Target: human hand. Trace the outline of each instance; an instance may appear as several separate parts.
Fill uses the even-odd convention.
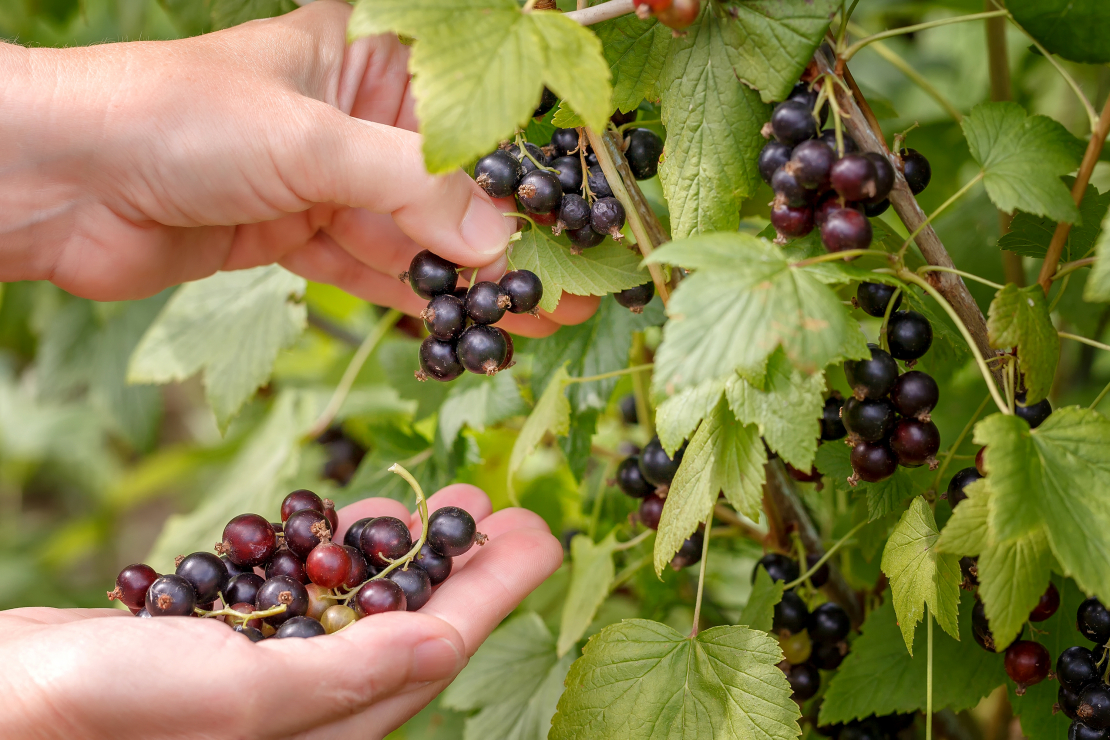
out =
[[[433,178],[424,170],[407,73],[408,49],[390,34],[346,43],[347,3],[321,0],[289,14],[190,39],[61,49],[28,49],[0,44],[0,137],[19,146],[0,147],[0,281],[49,279],[73,294],[100,300],[143,298],[178,282],[275,262],[311,280],[330,283],[371,302],[417,315],[426,304],[396,277],[424,247],[462,266],[480,267],[479,279],[497,279],[506,268],[505,249],[514,225],[500,214],[516,209],[511,201],[492,201],[463,171]],[[580,323],[594,312],[598,299],[566,295],[555,314],[506,316],[500,324],[511,332],[534,336],[550,334],[562,323]]]
[[[256,644],[213,619],[173,618],[136,619],[121,610],[29,608],[0,612],[0,695],[0,722],[5,737],[26,739],[111,740],[176,738],[343,739],[381,738],[413,716],[446,687],[499,622],[560,565],[563,550],[540,517],[524,509],[508,509],[492,514],[488,497],[474,486],[455,484],[428,499],[431,511],[451,504],[469,510],[490,541],[455,559],[452,574],[419,612],[389,612],[366,617],[335,634],[307,639],[269,639]],[[392,499],[367,499],[339,511],[339,541],[350,523],[367,516],[394,516],[410,522],[416,536],[421,520]]]

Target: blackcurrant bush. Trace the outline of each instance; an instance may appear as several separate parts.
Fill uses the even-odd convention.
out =
[[[950,481],[946,493],[946,497],[950,506],[954,509],[957,505],[967,498],[966,487],[971,483],[983,477],[974,466],[960,470],[956,473]]]
[[[131,610],[140,609],[144,606],[146,594],[151,584],[158,578],[158,574],[147,564],[133,564],[122,569],[117,577],[114,590],[108,593],[108,599],[118,599]]]
[[[558,222],[562,224],[560,229],[577,230],[589,227],[591,209],[586,199],[574,193],[564,194],[558,215]]]
[[[484,325],[475,325],[466,329],[461,335],[457,345],[458,358],[463,367],[473,373],[491,376],[497,373],[506,360],[508,349],[504,334],[497,328]]]
[[[413,561],[427,572],[432,586],[438,585],[446,580],[450,575],[453,563],[452,558],[441,554],[425,543]]]
[[[935,380],[929,375],[920,371],[913,370],[900,375],[890,392],[890,399],[898,412],[904,416],[928,420],[929,414],[935,407],[939,399],[939,388]]]
[[[772,112],[771,121],[771,130],[778,141],[792,147],[807,139],[815,138],[817,134],[817,122],[810,107],[805,103],[795,100],[789,100],[777,105]]]
[[[276,627],[295,617],[305,615],[309,604],[309,597],[305,585],[287,577],[281,576],[276,576],[265,581],[256,594],[254,605],[256,611],[262,611],[270,609],[282,604],[286,605],[286,611],[264,618],[265,622],[270,625]]]
[[[612,197],[614,194],[608,182],[600,165],[589,166],[587,177],[587,183],[595,198]]]
[[[784,167],[790,159],[792,152],[792,147],[772,139],[765,144],[759,156],[758,163],[758,169],[763,180],[770,186],[774,174],[778,169]]]
[[[786,169],[791,170],[799,183],[809,189],[825,189],[829,186],[831,169],[837,160],[836,154],[823,142],[816,140],[807,140],[797,145],[794,149]]]
[[[522,153],[520,149],[514,144],[508,148],[508,152],[521,163],[524,175],[537,169],[536,162],[543,166],[549,166],[548,158],[537,145],[530,143],[525,143],[525,147],[531,158]]]
[[[931,179],[931,167],[927,159],[919,152],[911,148],[901,149],[900,155],[903,163],[903,174],[912,193],[916,195],[922,192],[927,186]]]
[[[792,691],[792,699],[802,703],[816,695],[820,687],[820,673],[816,667],[808,663],[789,667],[787,678]]]
[[[402,277],[407,280],[414,291],[423,298],[429,300],[438,295],[449,294],[455,291],[458,278],[457,265],[442,258],[428,250],[423,250],[413,257],[408,270]],[[511,155],[506,154],[507,158],[512,159]]]
[[[577,155],[559,157],[552,161],[550,167],[558,172],[558,176],[564,195],[577,194],[581,191],[583,176],[581,159]]]
[[[865,399],[861,401],[850,397],[845,403],[843,409],[843,422],[846,429],[866,441],[875,442],[885,439],[893,428],[896,418],[894,407],[888,399]]]
[[[526,211],[534,213],[549,213],[555,210],[560,206],[563,192],[559,178],[551,172],[536,170],[525,175],[521,180],[516,192],[520,202]]]
[[[233,629],[234,632],[239,633],[248,638],[251,642],[256,643],[266,638],[265,637],[262,632],[256,627],[244,625],[236,625]]]
[[[313,549],[308,555],[305,562],[305,568],[309,578],[312,582],[326,589],[333,589],[343,584],[348,577],[351,565],[351,560],[343,545],[331,542],[322,542]]]
[[[639,456],[631,456],[626,458],[619,464],[616,474],[616,481],[622,492],[631,497],[641,499],[654,493],[655,487],[644,478],[639,466]]]
[[[1110,688],[1100,682],[1088,686],[1080,692],[1080,704],[1077,710],[1077,714],[1082,723],[1093,729],[1102,730],[1110,728]]]
[[[416,374],[416,378],[421,381],[431,378],[440,381],[450,381],[460,376],[464,370],[458,356],[455,342],[441,340],[429,335],[424,339],[419,350],[419,362],[420,368]]]
[[[623,422],[628,425],[637,425],[639,422],[635,396],[632,394],[627,394],[618,401],[618,408]],[[620,477],[619,468],[618,470],[618,478]]]
[[[638,517],[642,524],[646,527],[653,530],[657,530],[659,525],[665,501],[663,498],[653,493],[642,500],[638,509]]]
[[[656,486],[666,486],[670,484],[680,465],[685,449],[685,442],[676,452],[673,458],[669,457],[663,448],[658,437],[654,437],[641,451],[639,463],[644,477],[648,482]]]
[[[812,573],[809,577],[810,583],[816,588],[820,588],[828,582],[830,571],[827,560],[821,567]],[[813,552],[806,555],[806,571],[809,571],[821,558],[820,554]]]
[[[383,579],[369,581],[360,589],[353,601],[356,612],[361,616],[367,616],[380,613],[394,611],[405,611],[407,606],[405,593],[398,584],[391,580]]]
[[[254,603],[258,591],[266,580],[252,572],[231,577],[223,593],[225,603]]]
[[[752,572],[751,580],[754,584],[760,566],[765,569],[773,582],[778,580],[788,584],[798,579],[800,575],[800,570],[797,562],[791,558],[780,553],[768,553],[759,560]]]
[[[819,139],[825,142],[835,152],[839,152],[837,143],[835,129],[825,129],[820,134]],[[852,137],[846,132],[842,132],[842,137],[844,148],[844,154],[849,154],[859,152],[858,146]]]
[[[804,630],[795,634],[785,634],[778,636],[778,642],[784,658],[788,663],[794,665],[807,662],[812,656],[814,645],[808,634]]]
[[[899,368],[891,355],[874,344],[868,344],[871,355],[869,359],[845,361],[844,366],[845,376],[857,399],[861,400],[865,398],[878,399],[887,395],[895,385],[899,375]]]
[[[591,209],[591,227],[599,233],[606,234],[618,240],[622,238],[621,230],[625,222],[625,211],[620,202],[615,197],[604,197],[595,201]]]
[[[904,418],[895,423],[889,439],[889,443],[900,464],[906,467],[915,467],[934,460],[940,444],[940,432],[932,421],[923,422],[915,418]]]
[[[273,636],[276,638],[310,638],[324,635],[327,632],[321,622],[306,616],[297,616],[291,618],[283,623],[278,628]]]
[[[344,544],[358,549],[362,530],[374,517],[365,517],[354,522],[347,530],[344,536]]]
[[[702,531],[696,531],[684,541],[670,563],[673,570],[677,571],[698,563],[701,559],[704,542],[704,535]]]
[[[1081,603],[1077,611],[1077,629],[1085,638],[1100,645],[1106,644],[1110,639],[1110,613],[1098,599],[1090,598]]]
[[[638,286],[623,290],[614,294],[614,298],[617,303],[635,313],[642,313],[644,307],[648,305],[654,296],[654,283],[650,281]]]
[[[432,299],[420,315],[426,329],[435,338],[442,341],[450,341],[456,339],[466,325],[467,313],[464,302],[452,295],[439,295]]]
[[[552,134],[550,142],[555,151],[561,156],[566,156],[573,152],[576,153],[579,145],[579,135],[577,130],[573,128],[566,129],[556,128]]]
[[[303,560],[320,542],[330,540],[332,532],[331,525],[323,514],[314,510],[301,510],[290,516],[285,525],[285,541],[286,547]]]
[[[847,432],[841,417],[843,402],[839,397],[833,396],[825,400],[821,422],[821,439],[827,441],[837,440],[846,436]]]
[[[1083,646],[1072,646],[1061,652],[1056,663],[1056,674],[1060,683],[1078,694],[1084,687],[1100,681],[1100,672],[1095,658],[1092,652]]]
[[[511,196],[524,173],[524,169],[520,161],[507,151],[497,150],[479,159],[475,166],[474,175],[476,183],[492,197],[499,198]]]
[[[503,275],[499,282],[501,293],[509,299],[509,311],[516,314],[527,313],[533,311],[539,303],[543,294],[543,286],[539,277],[534,273],[528,270],[514,270]]]
[[[348,590],[356,587],[378,572],[378,569],[371,567],[362,552],[356,547],[348,545],[342,545],[349,559],[350,565],[347,576],[341,585]]]
[[[465,307],[467,316],[476,324],[491,324],[500,320],[511,303],[511,299],[502,292],[499,284],[489,281],[482,281],[473,285],[468,292]]]
[[[1079,720],[1075,720],[1069,727],[1068,734],[1068,740],[1107,740],[1110,736],[1110,730],[1106,729],[1095,729],[1090,727]]]
[[[626,145],[625,154],[630,169],[636,181],[649,179],[657,174],[659,161],[663,151],[663,141],[659,136],[649,129],[643,128],[633,128],[625,133],[625,141]]]
[[[1073,690],[1062,684],[1058,689],[1057,700],[1057,706],[1070,720],[1076,720],[1078,716],[1077,712],[1080,701],[1079,692]]]
[[[371,566],[382,568],[389,566],[392,561],[402,558],[412,547],[411,533],[405,523],[394,517],[385,516],[374,519],[364,527],[361,535],[359,548],[366,557]]]
[[[173,616],[191,616],[198,603],[195,589],[189,581],[178,575],[172,574],[160,576],[151,583],[145,597],[145,608],[152,617]]]
[[[814,665],[820,669],[827,670],[834,670],[839,667],[847,653],[847,646],[843,643],[821,643],[814,645],[810,660]]]
[[[477,536],[476,523],[469,513],[459,507],[449,506],[437,510],[430,515],[426,542],[439,553],[448,557],[456,557],[465,553],[474,545]]]
[[[222,542],[217,546],[217,553],[227,555],[236,565],[255,567],[265,563],[277,549],[277,537],[271,524],[264,518],[255,514],[242,514],[231,519],[223,530]]]
[[[545,86],[542,92],[540,101],[533,114],[534,119],[544,116],[548,112],[553,109],[558,102],[557,96],[549,89]]]
[[[877,442],[863,441],[853,447],[850,456],[850,460],[854,473],[862,480],[868,482],[877,482],[885,479],[894,473],[898,462],[897,458],[888,445],[884,442]]]
[[[1052,617],[1058,609],[1060,604],[1060,595],[1055,585],[1050,583],[1048,587],[1039,599],[1038,603],[1030,613],[1028,620],[1031,622],[1042,622]]]
[[[176,575],[183,577],[191,584],[196,592],[198,603],[205,603],[214,601],[225,588],[229,579],[225,566],[218,556],[207,552],[196,552],[179,559],[176,569]]]
[[[863,154],[847,154],[832,165],[829,176],[832,187],[843,198],[847,201],[866,201],[875,197],[878,191],[878,174],[874,163]]]
[[[890,317],[887,328],[887,340],[891,355],[896,358],[905,361],[918,359],[926,353],[931,345],[933,334],[929,321],[920,313],[910,310],[894,312]]]
[[[772,629],[776,632],[786,631],[792,633],[797,633],[806,629],[810,614],[804,600],[793,591],[788,591],[783,594],[783,599],[774,607]]]
[[[1032,430],[1038,427],[1052,414],[1052,408],[1050,403],[1047,398],[1035,404],[1029,405],[1025,404],[1026,393],[1023,390],[1015,394],[1015,415],[1025,420],[1029,425]]]
[[[856,300],[860,308],[869,315],[876,317],[882,317],[886,315],[887,308],[892,296],[898,291],[892,311],[897,310],[902,301],[901,291],[894,286],[879,283],[861,282],[857,289]]]
[[[791,170],[788,164],[775,172],[772,178],[771,187],[775,194],[775,201],[794,207],[803,207],[811,204],[815,194],[803,185]]]
[[[400,568],[391,572],[387,577],[399,586],[405,594],[407,611],[416,611],[423,607],[432,596],[432,588],[429,576],[420,566],[411,563],[405,568]]]
[[[830,209],[821,226],[822,242],[829,252],[837,252],[849,250],[866,249],[870,246],[873,234],[871,224],[863,213],[853,208],[844,207]]]
[[[811,232],[814,227],[814,210],[809,206],[793,207],[777,198],[772,202],[770,220],[779,235],[790,238],[799,238]]]
[[[879,204],[887,201],[887,197],[892,189],[895,181],[895,171],[893,166],[885,156],[876,152],[867,152],[864,156],[870,160],[875,167],[877,176],[875,181],[876,185],[876,193],[867,201],[872,204]]]
[[[290,493],[283,499],[280,511],[283,524],[294,512],[305,509],[312,509],[323,513],[324,509],[323,499],[313,492],[306,489],[299,489]],[[322,438],[317,440],[325,444],[338,441],[343,438],[341,430],[337,438],[324,441]]]
[[[837,604],[832,602],[828,602],[815,608],[810,615],[807,629],[812,640],[821,643],[838,643],[847,637],[851,628],[851,623],[847,612]]]
[[[883,214],[889,209],[890,203],[889,199],[884,198],[876,203],[864,203],[862,209],[865,216],[869,218],[875,218]]]

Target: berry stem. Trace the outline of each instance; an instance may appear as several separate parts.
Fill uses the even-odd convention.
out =
[[[887,303],[878,335],[880,347],[884,350],[889,352],[889,343],[887,339],[887,328],[889,323],[890,317],[902,291],[901,287],[898,286]]]
[[[845,36],[849,25],[850,19],[859,1],[860,0],[853,0],[847,10],[842,9],[840,27],[836,36],[836,42],[838,47],[843,45]]]
[[[639,372],[653,367],[653,363],[646,363],[644,364],[596,375],[592,376],[574,377],[567,379],[564,383],[568,385],[578,383],[592,382]]]
[[[1077,335],[1064,332],[1057,332],[1059,337],[1072,340],[1100,349],[1110,351],[1110,345],[1105,344],[1100,342]]]
[[[537,161],[530,151],[526,147],[522,136],[519,130],[518,130],[515,136],[515,143],[520,151],[533,163],[537,169],[557,174],[558,176],[558,171],[552,168],[548,167]]]
[[[993,288],[997,290],[1002,290],[1005,286],[958,269],[939,266],[925,265],[915,271],[919,274],[924,274],[930,272],[943,272],[960,275],[961,277],[975,281]]]
[[[987,12],[951,17],[902,27],[874,34],[863,38],[846,48],[839,56],[842,61],[847,62],[860,50],[873,42],[883,39],[915,32],[941,26],[1002,16],[1008,16],[1009,12],[1005,10],[996,10]]]
[[[221,609],[208,611],[196,607],[193,612],[202,617],[216,617],[225,616],[230,617],[242,624],[255,619],[262,619],[284,613],[287,609],[286,604],[278,604],[268,609],[247,613],[238,612],[229,607],[225,607]]]
[[[1110,390],[1110,383],[1108,383],[1096,397],[1092,402],[1088,408],[1094,410],[1107,394]]]
[[[633,394],[636,405],[637,417],[640,424],[647,432],[649,436],[654,436],[655,432],[654,416],[649,404],[649,375],[647,371],[632,373]],[[644,335],[642,331],[634,333],[630,353],[630,360],[644,365],[645,353],[645,340]]]
[[[926,710],[925,715],[926,723],[925,740],[932,740],[933,704],[933,619],[927,605],[925,607],[925,618],[927,622],[927,676],[926,699]]]
[[[784,589],[789,590],[808,580],[816,571],[820,569],[839,548],[845,544],[861,529],[869,523],[866,520],[858,524],[854,527],[843,537],[831,546],[814,565],[793,581],[785,585]]]
[[[572,19],[584,26],[596,24],[634,12],[634,6],[632,0],[608,0],[608,1],[586,8],[565,13],[564,16]]]
[[[1052,277],[1053,281],[1060,279],[1079,269],[1093,265],[1096,259],[1093,257],[1085,257],[1085,258],[1066,263],[1059,268]]]
[[[647,530],[627,541],[618,544],[613,548],[613,552],[617,552],[627,550],[632,548],[639,544],[655,533],[655,530],[647,529]]]
[[[700,614],[703,597],[705,581],[706,565],[708,557],[708,551],[711,535],[713,512],[711,509],[705,523],[705,529],[703,535],[703,546],[699,570],[699,576],[695,607],[692,623],[691,638],[696,637],[699,630]]]
[[[983,400],[975,412],[969,420],[955,441],[950,447],[946,453],[938,469],[932,485],[934,491],[939,490],[940,483],[946,470],[953,459],[961,459],[961,456],[954,454],[958,449],[980,416],[990,400],[990,394]]]
[[[395,309],[391,309],[382,316],[357,349],[326,407],[305,436],[306,441],[316,439],[331,426],[348,395],[363,366],[375,348],[402,316],[401,312]]]
[[[985,176],[984,170],[980,170],[978,174],[951,196],[935,210],[920,224],[909,235],[901,247],[898,254],[900,258],[903,257],[909,246],[922,231],[936,218],[957,200],[965,194]],[[954,268],[945,268],[949,271],[954,271]]]
[[[513,211],[515,212],[503,212],[501,216],[508,217],[515,217],[522,218],[526,220],[531,224],[533,228],[536,228],[536,223],[529,215],[522,213]]]
[[[803,540],[797,532],[792,532],[791,536],[798,559],[799,564],[804,564],[806,561],[806,549]],[[810,581],[811,571],[806,571],[798,580],[802,582],[810,591],[814,590],[812,583]],[[828,558],[828,552],[824,557]]]

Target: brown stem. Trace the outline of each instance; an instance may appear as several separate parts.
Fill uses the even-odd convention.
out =
[[[1098,120],[1081,163],[1072,191],[1072,195],[1077,207],[1081,204],[1085,190],[1094,168],[1098,161],[1106,138],[1110,130],[1110,96],[1108,96]],[[1058,222],[1041,268],[1038,281],[1047,295],[1049,290],[1065,243],[1072,225],[1061,220]]]

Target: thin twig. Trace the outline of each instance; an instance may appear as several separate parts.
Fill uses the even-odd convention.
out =
[[[882,39],[897,36],[946,25],[1009,15],[1009,11],[1003,10],[958,16],[901,27],[877,33],[859,40],[850,46],[839,56],[845,62],[849,61],[857,52],[869,44]]]
[[[959,275],[964,278],[970,279],[998,290],[1002,290],[1005,286],[964,271],[951,268],[927,265],[918,269],[917,272],[921,274],[932,272],[945,272]]]
[[[699,572],[699,579],[695,605],[690,636],[692,638],[697,636],[699,630],[700,614],[703,598],[705,579],[706,565],[708,557],[709,545],[712,527],[713,512],[711,510],[705,522],[705,528],[703,534],[703,544]]]
[[[788,590],[809,579],[817,570],[821,568],[838,549],[846,543],[861,529],[869,523],[868,521],[862,521],[854,527],[845,535],[830,547],[820,559],[810,568],[795,580],[785,585],[783,589]]]
[[[1110,345],[1105,344],[1082,336],[1064,332],[1058,332],[1058,336],[1062,338],[1069,339],[1106,351],[1110,351]]]
[[[937,88],[900,56],[884,43],[880,41],[872,44],[869,48],[901,72],[934,100],[958,123],[962,120],[963,115]],[[850,30],[859,35],[863,35],[863,30],[854,24],[850,24]]]

